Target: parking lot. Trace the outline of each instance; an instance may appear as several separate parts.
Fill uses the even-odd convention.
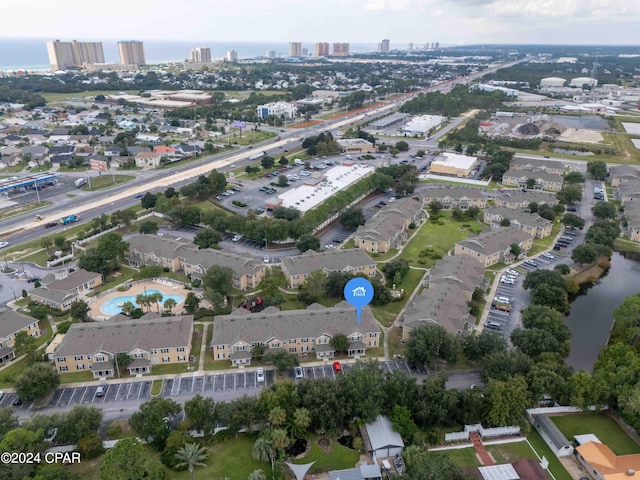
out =
[[[264,370],[265,382],[259,382],[255,371],[238,371],[230,373],[219,373],[205,376],[181,377],[164,380],[161,392],[161,397],[184,397],[189,398],[197,394],[212,394],[216,392],[261,388],[272,385],[275,381],[276,376],[274,370]],[[152,381],[141,381],[122,383],[109,383],[104,396],[96,396],[98,385],[82,387],[64,388],[57,388],[50,396],[46,404],[46,408],[59,408],[77,405],[97,405],[136,400],[146,400],[150,398]],[[337,375],[331,364],[315,366],[303,367],[303,379],[313,380],[323,378],[335,379]],[[407,363],[403,360],[380,362],[380,367],[387,372],[401,370],[408,374],[412,373]],[[17,396],[13,393],[6,393],[0,399],[0,408],[12,405]],[[33,402],[25,402],[12,407],[17,410],[27,410],[31,408]],[[356,368],[355,364],[345,362],[341,365],[343,373]],[[295,378],[293,370],[286,373],[289,378]],[[297,384],[302,379],[295,379]]]

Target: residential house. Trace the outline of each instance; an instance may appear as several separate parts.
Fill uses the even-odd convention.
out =
[[[154,153],[160,154],[163,157],[167,157],[174,156],[176,153],[176,149],[170,146],[160,145],[158,145],[153,148]]]
[[[23,159],[28,159],[39,164],[44,162],[48,154],[49,149],[47,147],[39,145],[32,146],[27,146],[23,147],[21,152]]]
[[[559,203],[555,194],[548,192],[536,191],[528,190],[524,192],[520,190],[508,190],[495,198],[495,205],[513,209],[526,208],[532,203],[536,203],[540,205],[545,204],[553,206]]]
[[[182,144],[177,144],[172,146],[176,149],[176,154],[179,154],[183,156],[197,156],[201,150],[200,145]]]
[[[12,360],[16,357],[14,348],[16,336],[19,332],[24,332],[33,337],[40,337],[41,331],[39,321],[33,318],[10,309],[0,310],[0,365]]]
[[[502,183],[507,186],[514,186],[521,189],[542,190],[557,192],[561,190],[564,180],[562,175],[540,171],[531,171],[511,169],[503,174]],[[528,181],[532,178],[535,182],[533,186],[528,186]]]
[[[103,283],[101,274],[82,269],[78,269],[73,272],[62,271],[55,274],[50,274],[43,278],[41,282],[42,286],[36,288],[29,294],[32,301],[37,301],[48,306],[62,310],[68,310],[71,306],[73,302],[77,300],[79,296],[89,293],[95,288]]]
[[[564,175],[564,163],[551,160],[533,159],[515,156],[510,163],[510,168],[513,170],[524,170],[534,172],[544,172],[557,175]]]
[[[515,227],[505,227],[505,228],[483,232],[476,236],[457,242],[454,248],[454,255],[467,255],[475,257],[487,267],[499,263],[510,264],[522,256],[532,247],[533,241],[533,237],[526,233]],[[518,256],[511,253],[511,246],[515,244],[520,248],[521,252]]]
[[[424,201],[425,205],[429,204],[433,201],[437,201],[443,205],[443,209],[448,210],[456,208],[463,210],[473,207],[482,208],[486,208],[486,198],[481,189],[475,188],[464,187],[442,186],[444,187],[426,188],[422,188],[418,191]]]
[[[367,277],[374,276],[376,272],[376,265],[369,255],[363,251],[358,249],[349,249],[345,250],[331,250],[319,253],[309,250],[300,255],[282,257],[282,269],[290,289],[303,285],[308,277],[313,271],[321,270],[326,273],[335,272],[348,272]]]
[[[385,253],[391,249],[399,247],[409,239],[409,225],[419,226],[427,216],[423,208],[423,202],[412,197],[406,197],[398,200],[384,207],[363,225],[359,226],[354,237],[355,247],[370,252]]]
[[[151,235],[140,235],[129,238],[129,251],[128,256],[129,264],[136,267],[147,266],[160,266],[174,272],[179,272],[194,278],[201,278],[211,266],[216,265],[226,266],[233,270],[233,286],[241,290],[253,289],[264,279],[265,271],[265,265],[256,261],[254,257],[248,257],[213,249],[199,249],[194,245]]]
[[[217,316],[214,323],[212,340],[210,345],[216,361],[230,360],[233,366],[249,365],[252,357],[252,349],[258,345],[263,345],[268,349],[282,349],[303,359],[313,354],[319,359],[334,357],[335,350],[331,343],[332,338],[339,333],[349,338],[348,355],[354,357],[364,355],[367,348],[375,348],[380,346],[381,333],[369,307],[362,308],[360,324],[356,322],[356,309],[343,301],[333,307],[325,307],[319,304],[309,305],[306,309],[281,311],[275,307],[269,307],[260,312],[252,313],[248,310],[240,308],[228,315]]]
[[[116,356],[122,353],[127,354],[132,360],[125,368],[131,374],[140,374],[151,373],[153,364],[166,364],[187,363],[190,350],[193,330],[193,315],[164,317],[154,314],[147,314],[138,319],[116,321],[110,320],[102,322],[72,324],[53,356],[53,360],[57,371],[61,374],[82,371],[90,371],[95,378],[113,377],[117,368]]]
[[[576,448],[578,460],[587,470],[592,477],[599,480],[620,480],[635,476],[636,472],[640,471],[640,454],[616,455],[609,446],[598,441],[590,441],[581,445]]]
[[[466,297],[468,293],[467,288],[454,279],[448,279],[436,284],[416,295],[402,317],[402,339],[408,342],[412,330],[428,324],[440,325],[449,333],[459,336],[466,336],[474,327],[476,319],[470,312],[469,301]]]
[[[118,146],[109,146],[104,149],[104,155],[108,157],[115,157],[122,156],[126,155],[127,151],[123,148]]]
[[[152,152],[141,152],[137,154],[136,153],[135,158],[136,166],[142,168],[156,168],[160,166],[160,161],[162,157],[160,154]]]
[[[519,209],[511,209],[504,207],[492,207],[484,211],[483,221],[491,226],[491,228],[499,228],[503,221],[509,221],[509,225],[519,229],[533,237],[540,238],[544,238],[552,234],[553,222],[542,217],[536,213],[532,213],[528,211]]]
[[[630,180],[636,180],[640,179],[640,170],[636,166],[626,165],[612,165],[609,169],[609,177],[608,179],[612,187],[617,187],[623,179]]]

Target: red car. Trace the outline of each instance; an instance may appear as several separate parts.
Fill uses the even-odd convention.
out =
[[[340,362],[337,361],[333,363],[333,370],[336,374],[341,372],[342,370],[342,368]]]

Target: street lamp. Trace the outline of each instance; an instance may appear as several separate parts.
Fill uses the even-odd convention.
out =
[[[16,298],[15,289],[14,291],[13,286],[11,289],[13,294],[14,300],[15,301],[17,301],[17,296]]]

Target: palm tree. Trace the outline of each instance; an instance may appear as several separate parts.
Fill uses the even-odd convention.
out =
[[[262,470],[258,469],[259,470],[255,470],[250,474],[249,475],[248,480],[266,480],[266,476]]]
[[[135,299],[137,304],[141,307],[146,306],[149,312],[150,308],[150,296],[148,295],[142,294],[138,294]]]
[[[272,474],[273,479],[274,464],[274,460],[277,452],[273,445],[269,434],[265,431],[256,441],[252,449],[252,455],[256,460],[266,462],[270,462],[271,466]]]
[[[281,425],[285,423],[286,419],[286,412],[282,407],[276,406],[270,410],[268,414],[268,418],[269,422],[273,425]]]
[[[53,244],[53,242],[51,238],[49,237],[43,237],[40,243],[41,247],[48,250]]]
[[[121,308],[123,313],[129,316],[130,316],[132,312],[135,308],[135,306],[132,302],[128,301],[126,302],[124,302]]]
[[[300,438],[308,428],[311,422],[311,418],[309,410],[305,408],[299,408],[294,411],[293,420],[290,427],[291,434],[293,438]]]
[[[177,469],[186,465],[191,473],[191,479],[195,480],[195,467],[200,466],[206,466],[203,462],[209,456],[206,449],[195,443],[187,443],[174,455],[181,462],[176,465]]]
[[[177,303],[174,299],[170,298],[169,298],[165,300],[163,305],[165,310],[171,313],[173,308],[177,305]]]
[[[157,308],[157,312],[159,313],[159,306],[163,299],[163,295],[159,292],[155,292],[148,295],[148,301],[151,303],[156,304]]]

